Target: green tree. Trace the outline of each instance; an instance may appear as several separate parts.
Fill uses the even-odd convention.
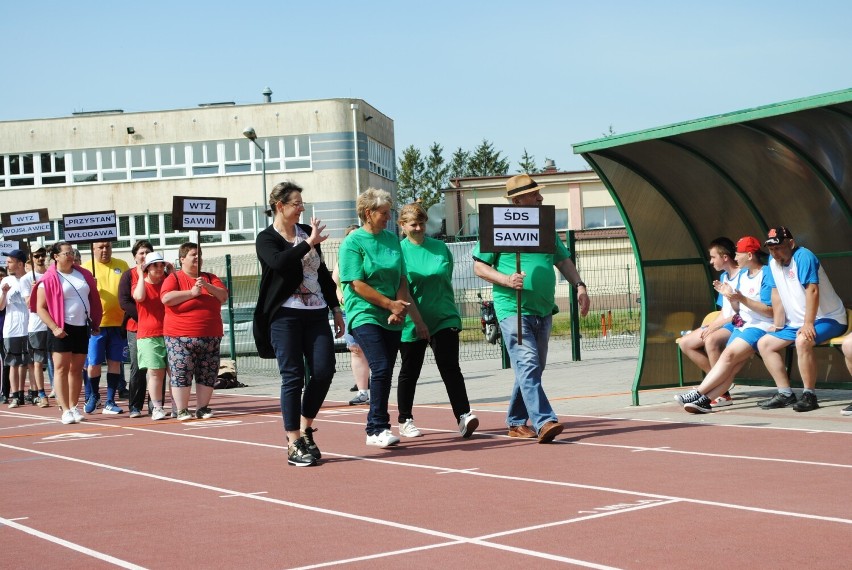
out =
[[[429,153],[425,161],[425,169],[422,178],[422,187],[417,197],[421,200],[422,205],[426,209],[441,201],[443,196],[440,190],[444,188],[448,185],[450,166],[443,157],[443,148],[439,143],[435,142],[429,147]]]
[[[536,165],[534,156],[529,155],[526,148],[524,148],[524,152],[518,165],[521,169],[516,172],[521,173],[533,174],[540,172]]]
[[[417,198],[422,186],[425,167],[420,151],[411,145],[405,148],[399,161],[397,176],[397,202],[401,205],[407,204],[412,202]]]
[[[500,152],[494,149],[493,143],[483,139],[479,146],[472,152],[468,163],[470,176],[494,176],[505,175],[509,169],[509,160],[501,156]]]
[[[470,157],[470,153],[459,147],[453,154],[450,161],[448,177],[451,179],[467,177],[469,174],[469,167],[468,165]]]

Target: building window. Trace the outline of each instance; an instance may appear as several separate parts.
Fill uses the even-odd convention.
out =
[[[368,137],[368,169],[372,172],[390,180],[394,180],[394,157],[393,150],[386,146]]]
[[[555,209],[555,229],[559,231],[564,231],[569,229],[569,213],[568,209]]]
[[[67,183],[65,171],[65,158],[64,154],[54,153],[41,153],[41,183],[45,185],[60,184]]]
[[[20,155],[11,155],[9,158],[9,176],[10,186],[14,187],[23,186],[33,186],[35,182],[34,173],[33,154],[22,154]]]
[[[473,214],[467,214],[467,222],[465,226],[460,233],[462,235],[475,236],[479,236],[479,216],[478,212]]]
[[[593,229],[619,227],[625,226],[616,206],[605,206],[603,207],[588,207],[583,209],[583,214],[584,218],[583,229]]]

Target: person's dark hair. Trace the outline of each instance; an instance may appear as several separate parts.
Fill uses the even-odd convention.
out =
[[[360,228],[361,227],[357,224],[351,224],[344,229],[344,237],[348,236],[351,232],[356,230]]]
[[[66,245],[71,246],[69,242],[62,240],[55,243],[50,247],[49,252],[51,259],[52,259],[56,256],[61,252],[61,248]],[[73,245],[72,248],[73,251]]]
[[[287,181],[277,184],[271,191],[268,202],[268,208],[265,213],[270,216],[274,214],[274,209],[277,202],[285,203],[289,201],[290,195],[294,192],[298,192],[302,193],[304,189],[291,181]]]
[[[709,249],[716,248],[720,255],[726,255],[730,258],[734,258],[736,247],[734,243],[730,238],[724,237],[718,237],[710,242]]]
[[[150,241],[142,239],[136,241],[132,248],[132,254],[134,257],[140,248],[145,247],[151,251],[154,251],[154,247]]]
[[[178,258],[181,259],[185,258],[189,251],[198,249],[198,245],[193,242],[185,242],[179,247],[178,254]]]

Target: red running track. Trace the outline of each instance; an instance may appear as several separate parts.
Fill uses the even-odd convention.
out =
[[[61,426],[57,408],[0,409],[0,543],[3,547],[1,568],[311,568],[345,566],[349,568],[523,567],[654,568],[844,568],[852,531],[848,489],[852,476],[852,434],[829,432],[562,416],[566,431],[550,446],[506,437],[503,412],[477,410],[482,425],[472,439],[460,439],[448,408],[416,407],[417,425],[426,435],[386,450],[365,446],[365,408],[327,402],[316,422],[316,439],[325,457],[317,468],[288,467],[277,399],[217,393],[213,402],[217,418],[181,423],[95,414],[84,424]]]

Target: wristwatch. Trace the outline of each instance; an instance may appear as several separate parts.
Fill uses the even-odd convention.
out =
[[[581,287],[587,288],[586,284],[581,280],[582,281],[579,281],[574,285],[576,289],[577,288]]]

